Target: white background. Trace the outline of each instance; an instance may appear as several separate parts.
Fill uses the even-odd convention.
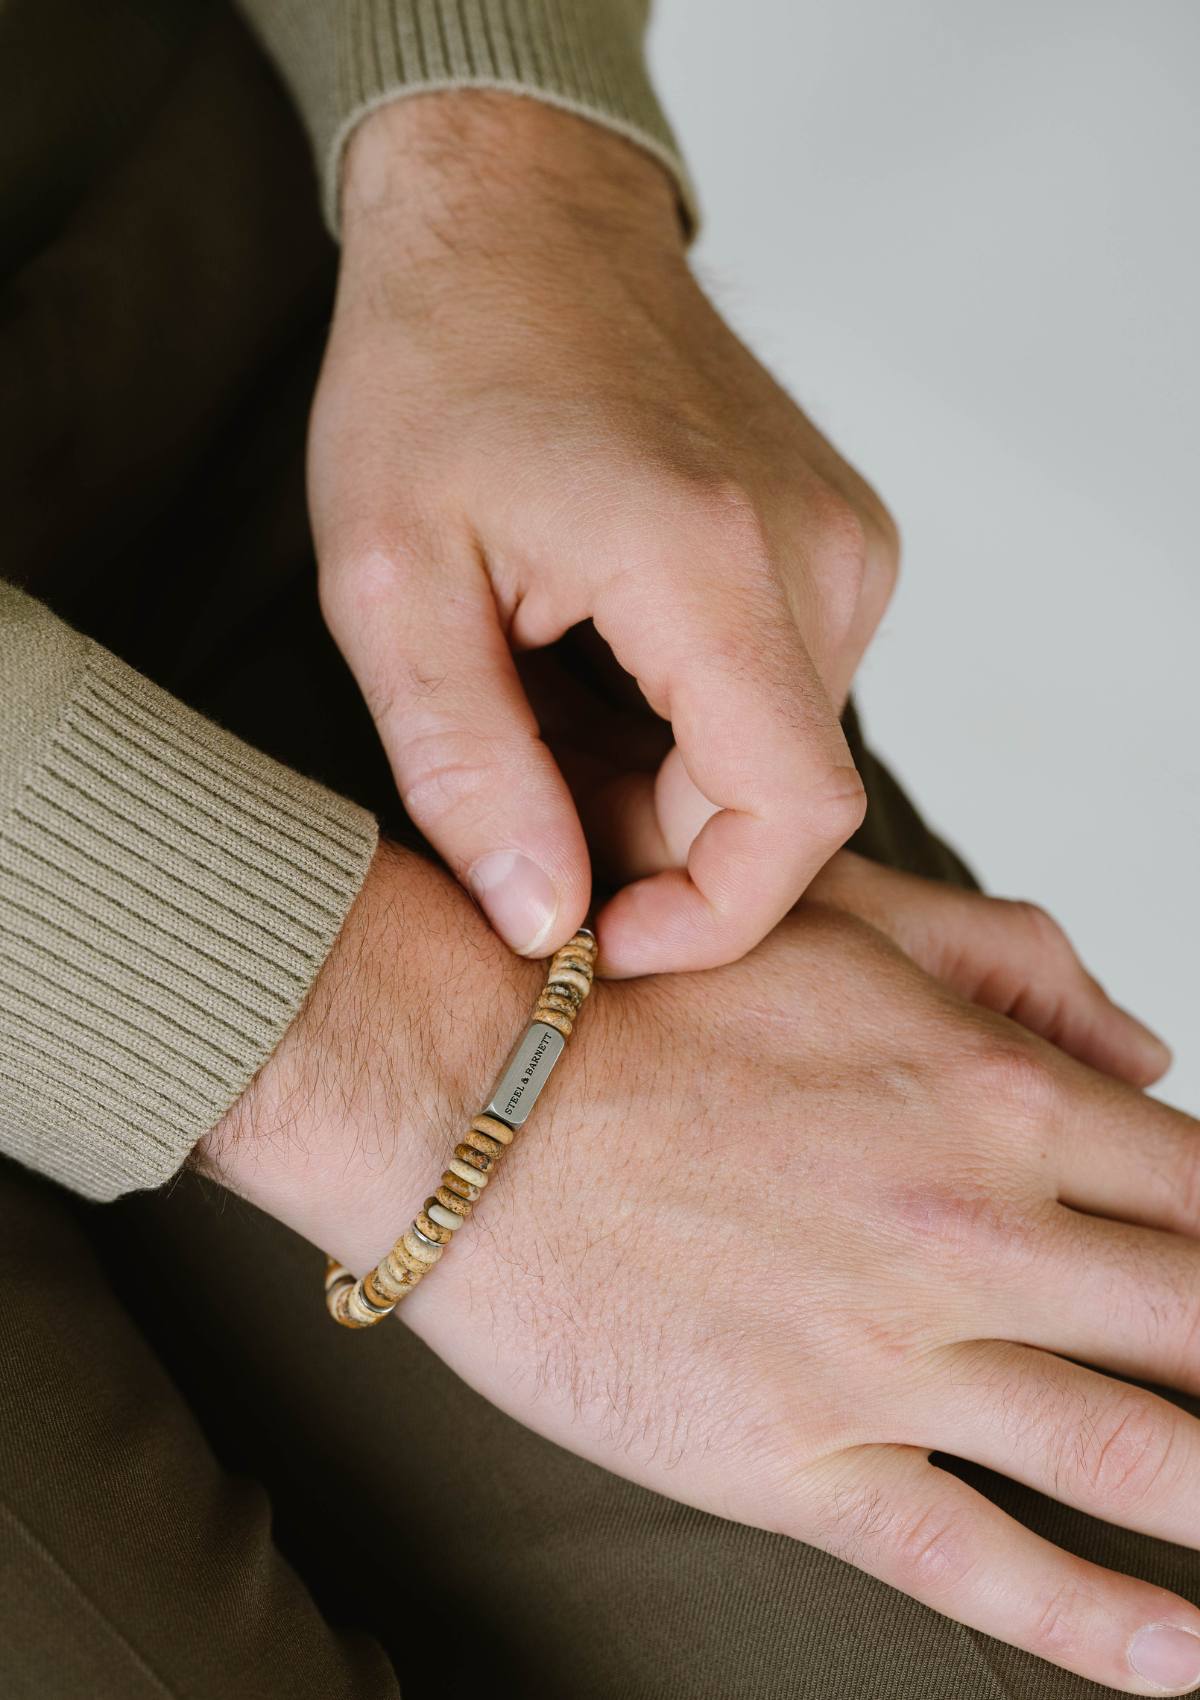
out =
[[[900,590],[860,678],[858,695],[869,737],[994,891],[1037,898],[1057,915],[1113,994],[1159,1028],[1177,1054],[1162,1094],[1200,1113],[1200,581],[1197,558],[1200,433],[1200,0],[660,0],[651,42],[655,76],[698,183],[706,224],[695,258],[701,276],[734,325],[895,511],[906,543]]]

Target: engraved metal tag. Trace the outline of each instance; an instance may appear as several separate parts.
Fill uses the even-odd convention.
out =
[[[534,1021],[518,1042],[484,1109],[484,1113],[495,1115],[513,1127],[520,1127],[524,1122],[564,1048],[564,1038],[556,1029],[542,1022]]]

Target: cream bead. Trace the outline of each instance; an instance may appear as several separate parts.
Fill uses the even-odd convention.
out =
[[[442,1205],[434,1203],[427,1206],[426,1213],[434,1223],[452,1232],[462,1225],[465,1218],[453,1213]]]
[[[456,1157],[452,1157],[447,1165],[448,1170],[453,1173],[460,1179],[479,1189],[483,1188],[488,1183],[488,1176],[481,1171],[475,1169]]]
[[[423,1241],[410,1229],[402,1236],[401,1243],[411,1256],[425,1264],[432,1265],[441,1259],[443,1247],[432,1246]]]

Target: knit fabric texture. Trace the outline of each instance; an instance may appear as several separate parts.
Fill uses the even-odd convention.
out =
[[[309,130],[321,179],[323,203],[329,228],[337,234],[340,161],[348,137],[361,118],[386,102],[409,95],[464,88],[503,90],[536,98],[605,125],[653,154],[675,178],[687,223],[696,224],[695,192],[647,73],[642,50],[649,0],[337,0],[241,0],[241,5],[288,84]]]
[[[95,1200],[162,1184],[247,1086],[299,1010],[365,877],[378,836],[370,815],[226,734],[16,591],[0,586],[0,677],[6,720],[0,747],[0,1150]]]

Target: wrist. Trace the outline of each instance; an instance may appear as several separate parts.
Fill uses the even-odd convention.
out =
[[[444,1147],[446,1133],[489,1086],[539,986],[540,968],[509,953],[453,881],[424,858],[381,843],[362,888],[300,1014],[245,1092],[196,1148],[195,1161],[210,1176],[348,1263],[370,1264],[394,1239],[397,1201],[417,1196]]]
[[[667,170],[647,152],[603,125],[531,97],[496,91],[465,89],[416,96],[387,103],[359,124],[346,151],[341,199],[344,248],[350,253],[384,233],[390,248],[418,258],[426,249],[446,260],[477,244],[489,248],[499,235],[509,244],[517,234],[606,242],[647,244],[682,255],[684,238],[675,186]]]

